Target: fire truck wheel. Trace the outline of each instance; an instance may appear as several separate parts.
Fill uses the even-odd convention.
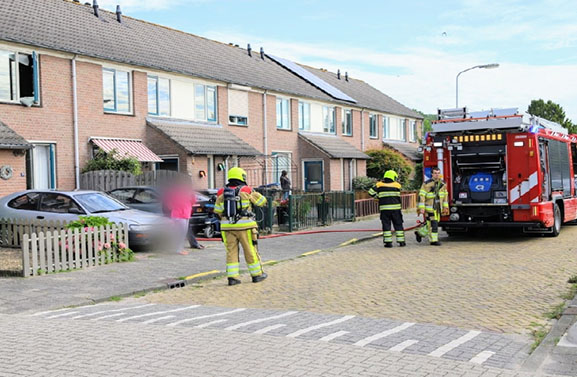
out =
[[[557,237],[560,233],[562,221],[561,215],[561,211],[558,205],[554,203],[554,223],[552,227],[551,228],[552,232],[548,234],[551,237]]]

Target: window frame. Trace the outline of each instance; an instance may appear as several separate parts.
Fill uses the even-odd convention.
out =
[[[148,114],[155,116],[162,116],[171,117],[172,113],[172,84],[170,79],[163,77],[155,75],[147,75],[147,82],[148,104]],[[166,80],[168,83],[168,114],[161,114],[160,107],[161,109],[160,98],[160,80]],[[148,90],[149,88],[148,86],[151,79],[155,80],[155,112],[150,112],[150,94]]]
[[[387,140],[390,139],[391,134],[390,125],[390,117],[382,115],[382,130],[383,134],[382,138],[383,140]]]
[[[194,115],[194,120],[198,121],[202,121],[210,123],[217,123],[218,119],[218,103],[217,86],[201,83],[194,83],[193,97]],[[201,118],[197,116],[197,88],[203,86],[203,117]],[[209,93],[211,90],[213,92],[214,106],[214,118],[209,118]]]
[[[133,71],[107,67],[102,66],[102,75],[103,85],[102,89],[103,103],[103,107],[104,113],[111,114],[132,115],[134,114],[133,97],[133,80],[132,75]],[[117,73],[119,72],[127,74],[128,82],[128,101],[129,111],[118,111],[118,86]],[[104,102],[104,80],[105,72],[113,73],[113,87],[114,89],[113,94],[114,100],[113,98],[114,107],[105,107],[107,106]]]
[[[334,134],[336,134],[336,114],[335,107],[333,106],[323,105],[322,109],[323,127],[323,133]],[[327,119],[329,123],[327,128]]]
[[[369,138],[372,139],[378,139],[378,128],[377,126],[378,118],[377,114],[375,114],[369,113]]]
[[[19,62],[19,55],[27,55],[31,57],[32,61],[32,69],[33,75],[32,80],[34,101],[32,106],[40,106],[40,76],[39,72],[38,55],[35,51],[29,52],[22,51],[15,49],[11,50],[0,48],[0,51],[6,52],[9,54],[14,54],[14,82],[13,84],[14,88],[13,92],[10,87],[9,90],[10,96],[14,95],[14,99],[4,99],[0,98],[0,103],[9,103],[20,104],[22,98],[30,98],[21,96],[20,89],[20,70],[18,66]]]
[[[276,128],[279,130],[292,130],[291,121],[291,115],[290,106],[291,102],[290,98],[277,96],[276,99]],[[283,103],[286,103],[286,118],[287,123],[285,126],[284,123],[285,115],[283,110],[285,107],[283,107]],[[279,112],[279,102],[280,104],[280,115]],[[279,123],[280,120],[280,125]]]
[[[409,142],[416,142],[417,140],[417,132],[416,121],[414,120],[409,120]]]
[[[310,131],[311,129],[311,103],[303,101],[298,101],[298,126],[299,130],[304,131]],[[308,116],[307,122],[305,122],[305,115],[309,115]],[[305,108],[308,109],[305,113]]]
[[[348,109],[342,108],[342,135],[345,136],[353,136],[353,116],[352,109]],[[349,128],[349,130],[346,129]]]

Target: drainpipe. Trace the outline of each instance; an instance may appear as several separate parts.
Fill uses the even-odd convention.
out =
[[[79,158],[79,148],[78,125],[78,109],[77,86],[76,59],[77,55],[74,55],[72,61],[72,75],[73,115],[73,122],[74,144],[74,156],[75,178],[75,188],[80,190],[80,181]]]
[[[361,109],[361,151],[364,152],[365,150],[365,145],[364,126],[364,112],[365,108]]]
[[[264,164],[265,168],[264,185],[268,185],[268,167],[266,159],[268,158],[268,146],[267,123],[267,90],[265,90],[263,94],[263,146],[263,150],[265,157],[265,162]]]

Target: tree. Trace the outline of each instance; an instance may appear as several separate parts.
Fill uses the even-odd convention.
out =
[[[120,156],[116,150],[113,150],[108,153],[102,150],[98,150],[98,151],[92,160],[88,161],[83,171],[84,172],[99,170],[115,170],[126,171],[136,175],[138,175],[142,173],[140,162],[134,157]]]
[[[574,125],[566,116],[565,112],[561,106],[549,100],[546,102],[541,99],[537,100],[532,100],[527,110],[529,114],[533,115],[558,123],[565,128],[568,129],[569,133],[577,133],[577,125]]]
[[[382,179],[385,171],[390,170],[396,171],[398,175],[398,182],[404,186],[408,183],[410,175],[413,169],[410,163],[405,160],[399,153],[389,149],[372,149],[365,152],[372,158],[367,163],[367,176],[379,179]]]

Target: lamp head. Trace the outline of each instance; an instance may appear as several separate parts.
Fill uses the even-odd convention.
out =
[[[479,68],[490,69],[494,69],[499,67],[499,64],[495,63],[490,64],[480,65]]]

